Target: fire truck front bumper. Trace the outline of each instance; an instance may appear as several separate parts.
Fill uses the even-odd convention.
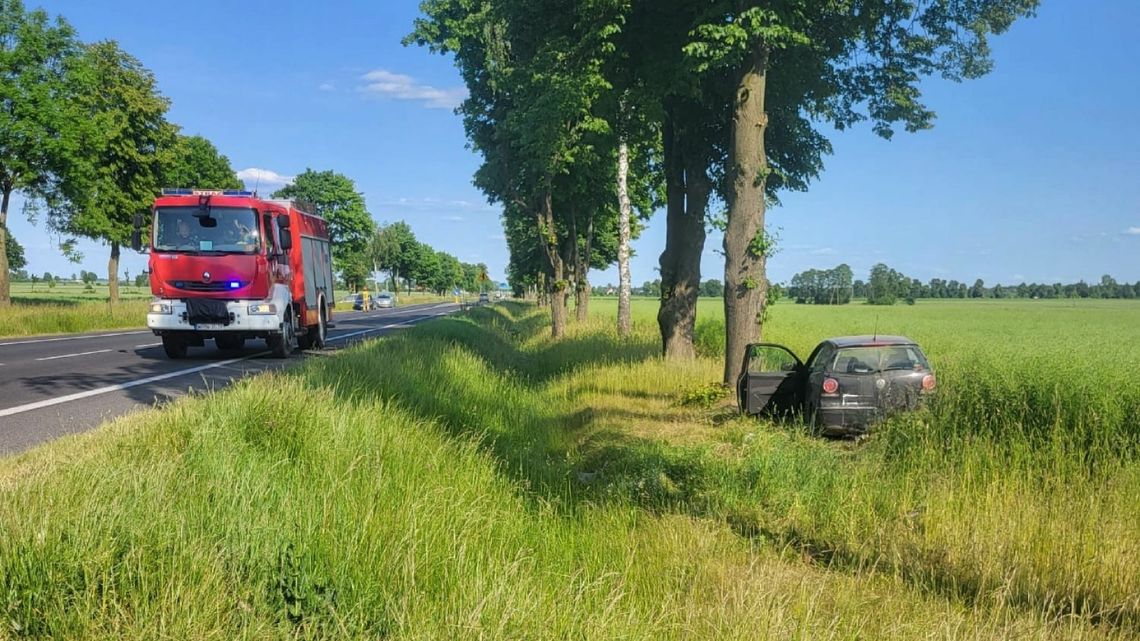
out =
[[[239,335],[250,338],[271,336],[282,332],[282,312],[274,302],[260,300],[214,301],[212,317],[203,322],[202,318],[192,318],[188,303],[184,300],[170,299],[155,299],[150,305],[147,316],[147,326],[157,335],[188,333],[208,338],[214,335]]]

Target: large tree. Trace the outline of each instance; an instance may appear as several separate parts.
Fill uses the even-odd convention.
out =
[[[358,285],[366,278],[371,262],[368,249],[376,226],[367,210],[363,194],[357,191],[354,181],[343,175],[330,170],[320,171],[305,169],[293,182],[273,194],[274,198],[294,199],[305,204],[312,209],[312,213],[322,216],[328,222],[334,265],[348,283]]]
[[[76,45],[72,28],[59,17],[53,22],[43,10],[27,11],[21,0],[0,0],[0,306],[10,304],[9,270],[6,227],[12,194],[17,190],[36,189],[49,175],[52,154],[56,148],[53,142],[66,127],[66,120],[61,117],[60,108],[65,102],[66,84],[64,79],[67,61],[75,53]]]
[[[236,175],[227,157],[221,154],[209,140],[199,135],[188,136],[178,135],[177,140],[165,159],[163,180],[166,187],[178,187],[212,189],[243,189],[243,183]]]
[[[148,212],[160,190],[165,156],[176,142],[176,128],[165,119],[170,102],[158,93],[153,74],[112,40],[87,45],[67,75],[72,94],[66,111],[76,130],[58,145],[63,150],[54,169],[55,181],[42,194],[48,205],[49,225],[61,233],[103,241],[109,244],[108,280],[111,302],[119,301],[119,248],[130,240],[135,214]]]
[[[373,271],[387,271],[392,281],[392,287],[398,290],[400,276],[409,274],[411,265],[415,257],[413,253],[418,242],[409,225],[404,220],[393,223],[379,226],[375,231],[371,240],[369,249],[373,267]]]
[[[542,280],[548,285],[553,335],[560,338],[565,331],[575,251],[578,246],[573,201],[562,190],[572,191],[575,181],[567,178],[583,156],[596,153],[585,140],[608,131],[608,123],[596,114],[594,106],[609,86],[600,72],[613,48],[612,40],[619,31],[621,1],[568,4],[554,0],[429,0],[420,5],[425,17],[418,20],[410,41],[431,47],[433,51],[452,53],[470,91],[461,108],[468,137],[485,160],[476,175],[476,183],[492,202],[503,204],[508,243],[537,244],[545,261]],[[529,220],[534,232],[519,223]],[[522,234],[512,242],[511,234]]]
[[[766,205],[780,187],[801,188],[822,169],[820,157],[831,149],[816,127],[823,121],[842,129],[862,120],[870,120],[876,133],[889,139],[898,125],[911,132],[932,127],[934,114],[921,100],[920,81],[935,73],[953,81],[979,77],[991,69],[987,36],[1005,31],[1017,18],[1033,12],[1038,0],[850,0],[846,2],[719,0],[706,3],[685,52],[701,75],[725,80],[731,88],[726,105],[730,121],[722,196],[728,207],[724,240],[726,339],[724,380],[730,384],[737,376],[746,344],[760,339],[766,288],[766,259],[772,246],[764,226]]]

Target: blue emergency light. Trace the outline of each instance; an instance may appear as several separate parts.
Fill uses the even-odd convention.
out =
[[[230,281],[229,284],[229,288],[232,289],[237,289],[241,287],[241,283],[238,281]]]

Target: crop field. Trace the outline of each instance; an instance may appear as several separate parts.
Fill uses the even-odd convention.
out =
[[[1140,305],[1123,302],[950,302],[888,308],[775,305],[766,336],[805,355],[821,337],[875,331],[907,334],[923,344],[939,375],[939,394],[929,409],[890,421],[863,443],[814,439],[802,426],[741,419],[712,383],[720,378],[718,301],[702,301],[698,334],[703,356],[687,364],[660,360],[652,300],[635,302],[635,336],[620,341],[613,332],[614,300],[594,299],[591,320],[571,327],[565,340],[551,341],[546,312],[518,302],[482,307],[280,373],[245,381],[213,396],[189,398],[114,421],[100,429],[0,461],[0,638],[783,639],[1133,639],[1140,635],[1140,387],[1135,376]]]

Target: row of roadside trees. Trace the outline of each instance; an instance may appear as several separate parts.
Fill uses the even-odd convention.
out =
[[[205,137],[184,134],[166,117],[171,102],[158,92],[154,75],[114,41],[83,43],[62,16],[52,19],[42,10],[27,10],[21,0],[0,0],[0,237],[0,305],[10,304],[10,277],[28,264],[22,246],[8,235],[6,225],[13,193],[25,195],[25,214],[60,236],[63,253],[75,262],[83,258],[74,250],[79,237],[103,242],[110,247],[107,276],[112,303],[119,300],[119,261],[122,247],[129,242],[135,213],[147,212],[163,186],[240,190],[243,186],[226,157]],[[412,283],[440,292],[459,286],[473,290],[486,281],[486,266],[468,264],[415,240],[405,223],[377,228],[351,178],[335,172],[308,169],[272,197],[302,200],[329,222],[334,265],[347,287],[359,288],[376,269],[386,269]],[[385,242],[395,236],[401,238],[395,245]]]
[[[63,17],[52,19],[42,10],[27,10],[20,0],[0,0],[0,245],[0,305],[10,304],[9,261],[13,257],[6,225],[14,192],[25,195],[25,213],[34,221],[41,220],[64,239],[60,247],[73,261],[80,258],[74,251],[76,238],[99,240],[109,246],[107,278],[112,302],[119,299],[118,265],[122,246],[129,242],[134,213],[147,210],[163,185],[208,185],[215,188],[242,188],[228,161],[205,137],[186,135],[166,118],[170,102],[158,92],[153,74],[114,41],[81,42]]]
[[[889,138],[898,127],[912,132],[932,126],[934,114],[921,100],[921,80],[934,73],[954,81],[981,76],[991,68],[987,38],[1033,10],[1038,0],[980,0],[973,2],[866,0],[848,2],[729,0],[602,0],[584,3],[555,0],[426,0],[408,41],[453,56],[470,94],[459,109],[470,143],[484,158],[474,180],[492,202],[501,204],[510,254],[509,276],[517,292],[535,286],[549,297],[553,336],[565,333],[570,295],[575,294],[580,318],[589,300],[588,270],[619,262],[618,333],[629,331],[629,243],[638,219],[665,205],[667,237],[660,258],[660,307],[657,318],[666,357],[694,357],[693,334],[707,226],[715,225],[724,231],[725,382],[734,381],[746,344],[760,339],[768,288],[765,265],[775,243],[765,229],[765,211],[786,190],[804,190],[820,173],[831,146],[821,127],[844,129],[866,120],[880,136]]]

